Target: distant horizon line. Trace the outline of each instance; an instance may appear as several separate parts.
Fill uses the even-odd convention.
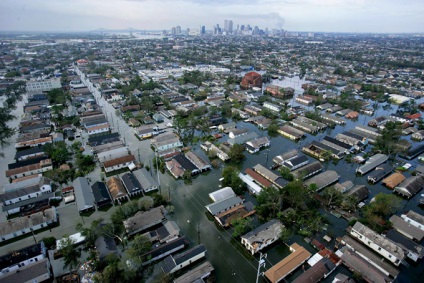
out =
[[[49,33],[53,34],[58,33],[70,33],[68,34],[77,33],[90,33],[113,32],[124,32],[128,33],[135,32],[157,32],[170,31],[173,29],[137,29],[133,28],[115,29],[107,29],[100,28],[92,30],[72,30],[74,31],[66,30],[57,30],[53,31],[41,30],[0,30],[0,33],[12,33],[16,34],[23,33]],[[279,29],[284,30],[288,32],[307,33],[317,33],[321,34],[325,33],[340,34],[413,34],[424,35],[424,31],[419,32],[415,31],[407,32],[382,32],[360,31],[355,32],[351,31],[315,31],[295,30],[291,30]],[[209,29],[208,31],[213,31],[213,29]]]

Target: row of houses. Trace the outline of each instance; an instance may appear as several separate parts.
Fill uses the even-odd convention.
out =
[[[90,186],[90,185],[86,177],[77,177],[73,182],[74,194],[79,213],[86,211],[105,206],[124,201],[141,194],[158,189],[159,185],[144,167],[133,172],[123,173],[120,177],[114,176],[108,179],[106,183],[100,182],[96,182]]]
[[[183,177],[186,172],[191,176],[196,175],[209,170],[212,168],[210,164],[195,153],[191,151],[177,154],[169,160],[165,162],[165,166],[172,176],[177,179]]]

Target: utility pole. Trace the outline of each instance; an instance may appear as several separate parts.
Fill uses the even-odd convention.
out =
[[[267,254],[264,254],[260,253],[260,259],[258,265],[258,269],[257,274],[256,283],[258,283],[260,275],[261,276],[263,276],[264,272],[260,272],[260,270],[263,266],[265,268],[266,263],[265,262],[266,257],[267,259]]]

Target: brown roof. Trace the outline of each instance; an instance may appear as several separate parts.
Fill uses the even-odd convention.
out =
[[[6,171],[6,177],[10,177],[14,175],[26,172],[37,170],[41,168],[42,168],[43,165],[51,165],[52,162],[51,159],[48,159],[40,161],[40,163],[34,164],[29,165],[17,168],[11,169]]]
[[[387,187],[391,189],[392,189],[398,185],[407,178],[401,173],[397,172],[394,173],[383,180],[382,183],[383,184]]]
[[[129,162],[133,162],[135,161],[135,157],[132,155],[128,155],[126,156],[125,156],[110,160],[104,162],[103,164],[105,168],[114,166],[125,163]]]
[[[109,124],[107,123],[108,124],[96,125],[98,126],[88,127],[87,130],[89,132],[94,131],[100,129],[109,128]]]
[[[265,272],[265,275],[271,283],[275,283],[280,281],[297,268],[308,259],[311,255],[306,249],[294,242],[290,247],[294,252],[282,260]]]
[[[261,185],[265,187],[270,187],[272,184],[272,182],[268,180],[258,173],[252,169],[251,168],[247,168],[244,172],[250,176]]]
[[[127,196],[127,192],[124,187],[122,182],[119,178],[115,177],[111,177],[106,183],[113,200],[117,199],[121,197]]]

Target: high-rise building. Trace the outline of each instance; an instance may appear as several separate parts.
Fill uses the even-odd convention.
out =
[[[176,34],[181,34],[181,26],[177,26],[176,29]]]
[[[206,34],[205,26],[202,26],[201,29],[201,34],[204,35]]]
[[[230,21],[226,20],[224,22],[224,31],[227,32],[229,31],[229,22]]]
[[[231,20],[229,20],[228,25],[228,31],[230,34],[233,33],[233,21]]]
[[[245,30],[245,26],[243,25],[241,25],[240,30],[243,31]]]
[[[176,27],[172,27],[171,32],[172,35],[176,35]]]

